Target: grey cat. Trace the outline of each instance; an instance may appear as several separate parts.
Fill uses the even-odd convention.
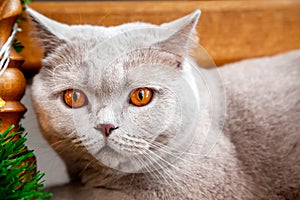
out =
[[[212,69],[194,68],[196,64],[188,54],[197,41],[196,26],[200,15],[198,11],[179,19],[159,26],[145,23],[130,23],[114,27],[107,27],[84,25],[69,26],[49,19],[33,10],[27,9],[36,28],[36,34],[45,49],[45,54],[39,74],[35,76],[32,88],[33,101],[43,135],[64,160],[68,169],[72,182],[68,185],[51,188],[55,199],[216,199],[300,199],[300,50],[272,57],[248,60],[224,66],[217,70],[220,80],[210,84]]]

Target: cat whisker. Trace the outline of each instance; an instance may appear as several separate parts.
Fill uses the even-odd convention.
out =
[[[175,194],[179,194],[179,192],[180,190],[180,193],[184,193],[188,194],[189,190],[188,192],[187,188],[182,185],[182,177],[181,177],[174,173],[174,171],[170,170],[169,170],[166,165],[165,167],[154,172],[151,173],[157,173],[157,171],[160,175],[161,176],[165,177],[166,175],[168,182],[169,187],[173,192]],[[169,198],[172,199],[174,198]]]
[[[194,174],[191,173],[191,174],[187,171],[190,171],[186,169],[182,169],[176,166],[165,159],[159,155],[154,153],[155,152],[151,152],[150,150],[147,151],[153,155],[153,156],[157,157],[157,159],[165,163],[165,165],[174,169],[178,172],[184,172],[184,174],[191,177],[192,178],[194,178]],[[185,162],[189,160],[183,159],[181,160]]]
[[[201,181],[202,183],[202,176],[199,175],[195,176],[195,174],[191,173],[188,172],[191,171],[186,169],[181,169],[177,167],[171,163],[162,158],[159,155],[152,153],[156,156],[161,158],[161,161],[166,162],[170,165],[169,166],[176,170],[177,173],[173,173],[176,175],[180,174],[183,175],[187,176],[190,180]],[[222,173],[224,173],[224,171],[220,169],[218,170],[213,169],[209,167],[205,167],[200,163],[202,162],[195,162],[196,159],[192,157],[189,158],[191,159],[183,159],[182,157],[178,157],[178,159],[182,161],[185,165],[190,166],[194,166],[194,168],[199,168],[203,169],[207,171],[212,171],[219,174]],[[236,176],[236,175],[228,173],[227,176]],[[222,159],[223,158],[218,158],[210,157],[218,160]],[[240,184],[244,184],[245,183],[238,180],[235,181],[242,183]],[[198,176],[200,177],[198,178],[194,178]]]
[[[164,183],[168,184],[170,189],[174,190],[175,193],[176,191],[176,187],[175,189],[173,184],[172,186],[172,183],[176,185],[179,189],[180,187],[180,186],[176,184],[178,184],[178,180],[175,180],[173,174],[170,174],[167,169],[168,169],[168,166],[163,166],[163,164],[158,162],[157,161],[153,156],[146,151],[145,150],[144,155],[150,160],[153,164],[153,162],[159,166],[161,170],[157,170],[149,172],[152,174],[155,174],[155,172],[159,173],[162,178],[164,179]],[[165,173],[164,175],[162,172],[162,170]],[[165,177],[166,176],[168,177]]]
[[[177,171],[184,171],[186,176],[194,178],[195,177],[194,174],[187,172],[183,169],[176,167],[171,163],[147,149],[143,149],[143,154],[150,162],[155,163],[161,167],[159,168],[167,168],[170,166],[172,166]],[[190,160],[186,159],[184,159],[178,155],[174,155],[174,152],[168,151],[168,146],[167,149],[162,150],[160,147],[167,147],[159,143],[155,143],[157,144],[151,144],[149,145],[155,148],[159,147],[164,153],[180,160],[183,162],[187,163],[194,164],[195,159],[194,158]],[[209,169],[204,167],[200,165],[199,167],[203,168],[206,170],[212,171],[213,170],[209,168]],[[150,164],[145,163],[145,165],[143,166],[147,167],[147,171],[151,172],[152,170],[149,171],[147,166]],[[156,161],[159,159],[160,160],[164,163],[158,163],[158,161]],[[190,157],[191,155],[196,156],[194,155],[198,156],[201,154],[191,154]],[[154,156],[158,158],[156,159],[152,156],[150,154],[150,153],[154,155]],[[183,154],[181,151],[180,154]],[[146,152],[151,152],[149,153]],[[169,149],[171,149],[170,147]],[[178,150],[177,151],[178,153]]]
[[[150,144],[152,147],[153,148],[159,148],[159,150],[164,152],[173,156],[173,151],[176,154],[182,155],[180,157],[176,156],[181,159],[183,158],[181,157],[191,156],[197,156],[198,159],[213,158],[217,159],[221,159],[225,160],[226,159],[231,160],[233,159],[222,156],[219,157],[215,155],[213,156],[207,155],[203,155],[200,153],[193,153],[186,151],[179,151],[178,149],[172,148],[168,146],[155,142],[154,142]],[[192,159],[194,160],[195,157]]]
[[[62,139],[64,140],[59,140],[55,142],[50,144],[51,147],[56,147],[54,146],[62,145],[60,144],[64,142],[67,140]]]
[[[79,176],[83,176],[81,175],[87,170],[89,166],[94,165],[92,164],[99,162],[97,160],[93,160],[89,162],[82,168],[82,169],[79,174]]]
[[[182,157],[187,157],[185,156],[181,156],[183,155],[179,156],[175,155],[171,152],[165,150],[161,150],[168,155],[181,161],[184,162],[184,163],[189,165],[190,164],[200,163],[202,162],[195,162],[197,159],[197,161],[201,159],[200,157],[196,158],[194,157],[190,157],[190,159],[185,159]],[[202,164],[198,164],[197,166],[202,168],[203,169],[211,171],[215,171],[214,170],[210,168],[206,168],[201,165]],[[161,157],[159,155],[155,154],[155,155],[160,157],[161,160],[164,161],[166,160]],[[168,162],[171,165],[169,166],[173,166],[174,165]],[[175,169],[178,170],[177,166]],[[193,177],[192,173],[191,176]],[[196,155],[198,156],[197,153]]]

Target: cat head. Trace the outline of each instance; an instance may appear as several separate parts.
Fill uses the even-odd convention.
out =
[[[197,43],[196,27],[200,14],[199,10],[180,19],[160,25],[156,25],[144,23],[130,23],[112,27],[108,27],[84,25],[75,25],[71,26],[54,21],[31,9],[27,9],[36,29],[36,35],[44,48],[43,67],[35,78],[32,87],[34,105],[39,116],[41,127],[47,135],[56,135],[85,148],[92,157],[108,167],[129,172],[138,172],[142,170],[148,170],[165,165],[165,160],[174,158],[190,144],[197,125],[200,99],[191,70],[191,62],[188,57],[188,53],[194,43]]]

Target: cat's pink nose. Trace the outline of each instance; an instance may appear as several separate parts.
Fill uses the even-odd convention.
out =
[[[95,128],[98,130],[102,131],[102,132],[107,138],[111,133],[111,131],[116,129],[119,127],[116,127],[112,124],[98,124]]]

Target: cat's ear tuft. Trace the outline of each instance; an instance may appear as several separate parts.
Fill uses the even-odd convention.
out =
[[[188,54],[189,50],[193,45],[198,43],[198,39],[197,34],[196,27],[201,14],[201,10],[197,10],[192,13],[188,15],[171,22],[167,23],[161,25],[162,28],[167,29],[173,32],[173,34],[163,41],[159,42],[157,45],[164,50],[168,51],[182,57],[186,56]]]
[[[32,9],[28,7],[27,7],[26,11],[35,29],[35,30],[34,34],[37,38],[42,44],[44,48],[44,52],[45,56],[52,52],[58,47],[63,44],[66,43],[66,40],[64,32],[68,29],[68,25],[63,24],[50,19]]]

